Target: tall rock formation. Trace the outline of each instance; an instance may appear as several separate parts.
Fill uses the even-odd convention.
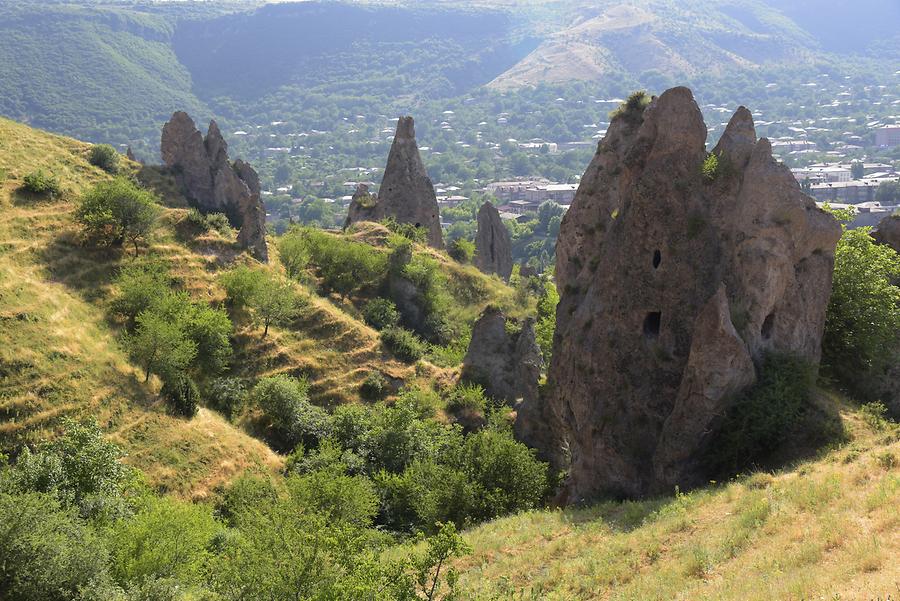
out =
[[[177,111],[164,126],[161,141],[161,154],[166,165],[175,171],[176,177],[190,202],[204,214],[217,212],[225,214],[233,226],[240,228],[238,240],[242,247],[249,249],[256,258],[262,261],[268,260],[265,236],[265,209],[261,199],[258,175],[249,164],[239,160],[232,164],[229,160],[226,143],[215,121],[211,121],[205,140],[186,112]]]
[[[705,476],[700,461],[735,393],[754,383],[761,360],[768,351],[786,352],[818,363],[839,225],[804,195],[788,168],[772,159],[770,142],[756,137],[751,114],[745,107],[737,110],[709,160],[705,147],[707,130],[691,91],[676,87],[655,98],[646,109],[630,108],[615,117],[584,175],[574,201],[563,220],[557,246],[556,278],[560,293],[546,405],[530,412],[550,426],[536,438],[548,441],[544,452],[559,459],[562,445],[572,454],[567,496],[571,502],[604,494],[639,496],[702,483]],[[529,423],[525,429],[539,430],[541,423]]]
[[[900,215],[895,214],[886,217],[881,221],[872,235],[876,242],[889,246],[900,254]]]
[[[428,177],[421,159],[415,137],[413,117],[400,117],[377,198],[369,195],[366,189],[358,201],[355,194],[348,212],[345,227],[362,220],[378,221],[390,217],[403,224],[413,224],[426,230],[428,244],[438,249],[443,246],[438,206],[432,182]]]
[[[513,263],[511,251],[511,244],[509,232],[503,223],[497,210],[490,202],[485,202],[480,208],[477,218],[477,231],[475,241],[476,251],[474,263],[477,268],[486,274],[496,274],[504,280],[508,281],[512,272]]]
[[[538,385],[543,364],[541,352],[536,340],[533,321],[527,319],[518,333],[511,334],[506,331],[507,320],[503,313],[495,307],[488,307],[474,324],[470,343],[463,362],[462,379],[483,385],[487,395],[515,407],[518,402],[535,403],[538,396]]]

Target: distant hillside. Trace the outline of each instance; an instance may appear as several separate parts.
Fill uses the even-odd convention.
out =
[[[35,3],[0,4],[0,114],[41,127],[95,141],[126,140],[147,136],[176,109],[189,110],[197,114],[209,114],[193,92],[191,74],[179,62],[171,46],[175,19],[161,11],[152,12],[108,6],[92,7]]]
[[[776,11],[755,2],[716,2],[690,3],[656,0],[649,2],[604,2],[588,6],[576,5],[572,7],[573,20],[569,26],[546,37],[538,48],[514,67],[496,78],[490,85],[500,90],[542,83],[562,83],[578,80],[592,81],[614,74],[640,75],[651,70],[665,73],[672,77],[691,78],[701,74],[714,75],[754,68],[766,64],[811,62],[814,58],[810,50],[817,45],[812,37]]]
[[[242,100],[257,98],[289,84],[332,94],[387,96],[441,96],[458,94],[487,82],[522,58],[535,44],[513,36],[514,20],[510,13],[496,10],[470,10],[402,8],[331,3],[309,2],[268,5],[254,11],[231,14],[213,19],[184,22],[176,31],[172,44],[180,60],[193,75],[196,92],[203,98],[227,97]]]

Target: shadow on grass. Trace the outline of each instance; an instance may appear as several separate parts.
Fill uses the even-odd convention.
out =
[[[40,250],[39,257],[46,267],[53,281],[61,283],[77,292],[87,301],[94,301],[104,296],[106,288],[114,278],[119,269],[130,256],[120,247],[112,247],[94,248],[83,245],[77,233],[70,229],[59,234]]]

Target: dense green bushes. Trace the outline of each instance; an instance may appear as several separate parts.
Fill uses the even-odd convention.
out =
[[[250,392],[250,401],[261,409],[275,432],[278,446],[289,451],[299,444],[307,446],[317,446],[320,440],[327,435],[329,426],[327,413],[323,409],[309,403],[308,386],[307,380],[292,378],[283,374],[262,378]]]
[[[802,414],[808,406],[815,382],[816,370],[814,366],[797,357],[781,354],[768,354],[759,370],[759,378],[756,384],[738,397],[727,411],[718,436],[711,446],[714,463],[718,469],[731,472],[750,466],[784,442],[797,425]]]
[[[397,540],[374,526],[381,502],[371,478],[351,474],[338,463],[323,464],[276,484],[266,478],[243,476],[223,493],[216,513],[211,506],[158,497],[142,485],[122,486],[132,472],[118,461],[120,452],[102,439],[98,429],[70,424],[59,445],[41,450],[43,465],[60,466],[66,486],[56,489],[22,471],[34,472],[33,465],[21,463],[0,470],[0,598],[29,601],[171,601],[192,599],[293,601],[300,596],[305,599],[383,599],[387,601],[416,601],[418,588],[434,586],[446,572],[439,569],[448,558],[468,551],[452,525],[434,527],[438,535],[426,541],[425,549],[385,560],[384,551]],[[107,503],[121,508],[117,513],[79,512],[85,500],[97,498],[95,484],[82,489],[79,461],[96,456],[103,459],[89,462],[93,482],[119,483],[106,488]],[[80,490],[81,504],[68,492]]]
[[[387,258],[384,253],[365,243],[352,241],[311,228],[296,228],[281,238],[279,249],[282,259],[291,277],[297,277],[304,266],[308,263],[314,267],[324,289],[329,292],[335,292],[345,298],[365,289],[377,289],[383,282],[387,273]]]
[[[380,298],[375,298],[368,302],[363,309],[363,316],[366,323],[370,326],[376,329],[381,330],[398,325],[400,319],[400,315],[394,303],[388,299]]]
[[[415,362],[422,358],[426,350],[425,344],[412,332],[404,328],[395,326],[392,326],[385,329],[381,332],[381,339],[385,346],[400,360],[411,363]]]

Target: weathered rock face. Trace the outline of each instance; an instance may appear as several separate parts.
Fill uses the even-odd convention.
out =
[[[534,403],[538,396],[538,387],[542,366],[542,355],[537,344],[532,320],[526,320],[520,332],[511,335],[506,332],[506,318],[499,309],[489,306],[474,324],[470,343],[463,363],[462,378],[482,385],[489,396],[515,407],[519,402]]]
[[[390,217],[404,224],[412,224],[426,229],[428,244],[436,248],[443,247],[439,215],[439,210],[432,182],[427,175],[419,153],[415,137],[413,117],[400,117],[377,198],[372,206],[366,206],[362,203],[352,202],[345,226],[364,220],[378,221]]]
[[[365,221],[380,221],[377,215],[376,206],[377,200],[376,196],[370,193],[367,185],[359,183],[352,197],[344,227],[345,229],[354,223]]]
[[[127,147],[126,154],[126,158],[132,161],[138,162],[137,161],[137,160],[130,145]]]
[[[553,445],[544,452],[557,457],[564,444],[572,455],[567,494],[571,502],[604,494],[639,496],[702,483],[705,476],[697,463],[735,393],[756,381],[756,367],[768,351],[787,352],[818,363],[839,225],[804,195],[788,169],[772,159],[769,141],[757,138],[748,109],[738,109],[714,151],[720,164],[713,177],[703,176],[707,128],[689,89],[675,87],[654,100],[645,111],[616,116],[582,180],[574,202],[562,221],[557,247],[556,281],[561,294],[549,378],[548,406],[535,408],[534,415],[551,414],[549,430],[536,437]]]
[[[229,160],[226,143],[215,121],[211,121],[205,140],[187,113],[179,111],[164,125],[161,142],[161,154],[166,165],[175,170],[176,176],[186,195],[195,207],[205,214],[216,212],[224,213],[233,226],[240,228],[238,240],[243,247],[249,249],[258,260],[268,261],[265,238],[265,209],[261,199],[258,175],[249,164],[239,160],[232,164]]]
[[[513,265],[510,236],[508,231],[503,223],[497,210],[490,202],[485,202],[480,208],[477,218],[477,231],[475,240],[476,252],[474,263],[477,268],[486,274],[496,274],[506,281],[510,278]]]
[[[241,228],[238,235],[238,242],[244,248],[250,249],[251,253],[260,261],[267,262],[268,258],[265,221],[266,217],[265,209],[262,201],[258,173],[247,163],[239,159],[233,165],[233,169],[236,175],[245,185],[250,192],[249,196],[241,194],[241,202],[240,211],[242,218]]]
[[[891,247],[900,254],[900,215],[890,215],[882,220],[872,235],[877,242]]]

